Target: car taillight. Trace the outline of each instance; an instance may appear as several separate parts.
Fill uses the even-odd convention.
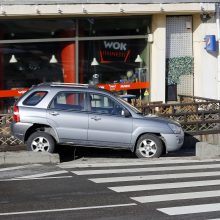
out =
[[[13,120],[16,122],[20,122],[19,108],[19,107],[15,105],[13,108]]]

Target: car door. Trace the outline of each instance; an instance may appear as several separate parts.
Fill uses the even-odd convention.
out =
[[[87,141],[88,129],[88,112],[86,111],[85,98],[86,97],[85,93],[80,91],[76,92],[62,91],[57,94],[50,105],[47,112],[47,119],[49,123],[56,131],[61,142],[72,142]]]
[[[129,148],[131,141],[131,137],[133,126],[133,121],[132,117],[126,117],[122,115],[123,106],[109,96],[97,93],[89,93],[89,100],[91,109],[89,117],[88,140],[98,145],[107,146],[114,146],[123,147]]]

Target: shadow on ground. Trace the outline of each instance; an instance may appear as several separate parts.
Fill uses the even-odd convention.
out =
[[[79,159],[84,157],[87,158],[137,158],[134,153],[128,150],[116,150],[104,148],[81,147],[67,146],[57,146],[57,152],[60,156],[60,161],[62,162],[66,162]],[[163,155],[162,157],[186,157],[195,156],[196,152],[195,151],[198,140],[192,136],[187,134],[185,134],[184,144],[180,150]]]
[[[131,151],[127,150],[118,150],[108,149],[98,148],[84,147],[64,146],[57,146],[57,152],[60,156],[60,160],[61,162],[65,162],[73,160],[76,160],[84,157],[87,158],[134,158],[136,157]]]
[[[134,153],[128,150],[116,150],[110,149],[96,148],[84,147],[64,146],[58,146],[57,148],[57,152],[60,156],[60,161],[62,162],[66,162],[83,158],[132,158],[137,158]],[[177,151],[168,153],[168,154],[162,156],[165,157],[180,157],[195,156],[195,148],[191,147],[192,148],[183,148]]]

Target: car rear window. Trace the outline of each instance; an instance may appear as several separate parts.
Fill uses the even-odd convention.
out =
[[[37,91],[33,93],[24,100],[23,105],[35,106],[36,105],[46,96],[47,92],[45,91]]]

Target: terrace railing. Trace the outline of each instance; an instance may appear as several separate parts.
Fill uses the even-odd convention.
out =
[[[136,107],[137,107],[145,114],[153,114],[164,117],[174,119],[179,122],[182,126],[184,131],[185,132],[191,135],[195,135],[212,134],[220,133],[220,100],[211,99],[193,96],[189,96],[179,95],[180,99],[180,103],[168,104],[162,104],[161,102],[143,103],[136,103]]]
[[[0,114],[0,145],[18,145],[22,143],[21,141],[13,137],[12,137],[10,129],[10,125],[13,119],[13,118],[12,114]]]

